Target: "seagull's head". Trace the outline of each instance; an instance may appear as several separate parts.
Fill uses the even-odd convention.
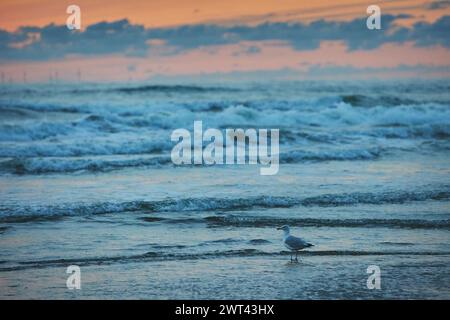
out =
[[[277,228],[277,230],[281,230],[288,234],[290,231],[289,227],[288,225],[284,225],[282,226]]]

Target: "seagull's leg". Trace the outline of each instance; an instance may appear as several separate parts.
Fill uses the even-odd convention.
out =
[[[298,257],[297,259],[298,251],[296,251],[295,260],[297,263],[298,261]]]

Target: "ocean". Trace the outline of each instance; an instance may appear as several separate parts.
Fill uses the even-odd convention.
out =
[[[450,299],[450,80],[399,80],[392,81],[281,81],[253,83],[166,84],[130,83],[95,84],[85,83],[6,84],[0,86],[0,299],[402,299]],[[185,128],[192,132],[194,121],[202,121],[205,128],[279,129],[280,149],[278,174],[262,176],[259,165],[173,165],[170,153],[175,144],[170,138],[174,129]],[[292,233],[315,245],[299,253],[300,263],[290,263],[289,253],[282,243],[281,225],[289,225]],[[68,289],[66,270],[71,265],[80,266],[81,289]],[[381,288],[369,289],[367,268],[374,265],[379,267]]]

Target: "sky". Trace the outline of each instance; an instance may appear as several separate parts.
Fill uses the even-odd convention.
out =
[[[120,0],[1,0],[0,5],[0,69],[2,82],[89,81],[138,81],[257,80],[263,77],[269,79],[305,79],[435,78],[450,77],[450,0],[334,0],[307,1],[299,0]],[[81,8],[81,30],[68,30],[66,7],[72,3]],[[366,25],[369,5],[378,5],[381,10],[381,30],[369,30]]]

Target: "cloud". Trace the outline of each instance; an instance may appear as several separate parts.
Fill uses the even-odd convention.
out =
[[[120,20],[112,23],[104,22],[98,23],[90,26],[83,32],[68,30],[66,26],[58,26],[51,24],[41,28],[33,27],[22,27],[18,31],[9,33],[4,31],[0,31],[0,46],[2,50],[0,53],[0,59],[29,60],[48,60],[58,58],[62,58],[68,55],[91,55],[112,54],[116,53],[130,55],[142,55],[146,54],[149,47],[146,43],[147,37],[145,28],[143,26],[130,24],[127,20]],[[18,48],[15,44],[23,42],[33,36],[37,35],[38,40],[32,42],[28,45],[24,46]]]
[[[417,46],[426,46],[441,45],[450,49],[450,39],[448,35],[450,24],[450,16],[444,16],[433,23],[420,22],[415,24],[410,28],[399,27],[395,24],[401,19],[409,17],[405,15],[382,15],[382,30],[367,30],[365,18],[339,22],[335,21],[316,20],[311,23],[265,23],[254,26],[243,25],[227,26],[208,24],[188,25],[176,27],[147,29],[141,25],[132,24],[126,19],[113,22],[101,22],[89,26],[83,31],[70,31],[66,27],[52,24],[41,28],[35,27],[22,27],[14,32],[0,30],[0,60],[47,60],[64,58],[70,55],[94,55],[117,54],[129,56],[144,56],[152,52],[152,48],[161,53],[161,43],[170,48],[166,54],[174,54],[197,48],[221,45],[272,40],[280,41],[289,45],[296,50],[310,50],[318,48],[322,41],[343,41],[350,50],[362,49],[367,50],[375,49],[386,43],[403,43],[409,41],[415,42]],[[258,54],[258,47],[249,47],[249,51],[242,54]]]
[[[430,3],[427,5],[427,9],[431,10],[435,10],[444,9],[450,6],[450,0],[442,0],[438,1],[434,1]]]
[[[445,16],[431,24],[420,22],[415,24],[413,29],[411,32],[410,38],[414,40],[418,46],[430,46],[436,44],[440,44],[448,49],[450,46],[450,39],[449,35],[450,25],[450,16]]]
[[[242,45],[239,49],[231,54],[234,56],[251,55],[260,53],[262,51],[260,47],[251,45],[252,46]]]

